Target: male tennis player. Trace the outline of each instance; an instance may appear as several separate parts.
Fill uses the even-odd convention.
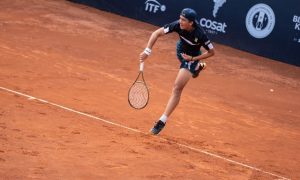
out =
[[[200,26],[196,20],[197,14],[194,10],[189,8],[184,8],[180,15],[179,20],[175,21],[160,28],[153,32],[144,51],[140,55],[140,61],[142,62],[151,54],[151,50],[153,46],[158,38],[172,32],[177,32],[180,38],[177,43],[177,57],[181,63],[179,72],[176,78],[171,97],[170,97],[165,110],[160,119],[156,122],[154,126],[150,131],[152,134],[157,135],[164,127],[168,118],[174,110],[178,104],[180,99],[181,94],[185,86],[191,77],[196,78],[199,74],[199,72],[205,68],[206,64],[200,60],[202,60],[213,56],[215,52],[212,44],[206,35],[204,31]],[[202,54],[200,50],[201,46],[205,48],[207,51]]]

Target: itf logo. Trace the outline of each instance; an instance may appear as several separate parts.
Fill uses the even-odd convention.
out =
[[[272,31],[275,25],[275,15],[271,7],[265,4],[260,3],[253,6],[248,12],[246,18],[246,27],[250,35],[251,35],[256,38],[260,38],[259,39],[267,37]]]
[[[158,1],[154,0],[147,0],[145,3],[145,11],[152,12],[150,13],[155,13],[159,10],[163,12],[166,11],[166,7],[165,5],[161,5]]]

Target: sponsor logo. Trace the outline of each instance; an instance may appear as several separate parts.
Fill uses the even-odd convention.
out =
[[[257,4],[250,8],[250,9],[247,14],[245,24],[246,22],[246,27],[250,35],[254,37],[259,39],[267,37],[273,30],[273,29],[275,25],[275,15],[271,7],[265,4],[259,3],[261,4]]]
[[[205,28],[207,33],[214,34],[222,33],[226,33],[226,28],[227,26],[225,22],[220,22],[206,18],[201,18],[199,21],[200,26],[204,27]],[[226,2],[226,0],[213,0],[214,4],[213,11],[212,13],[214,18],[216,18],[219,10]]]
[[[294,29],[296,32],[295,36],[293,40],[298,43],[300,43],[300,38],[299,34],[300,28],[300,16],[294,15],[293,18],[293,23],[295,23]]]
[[[226,3],[226,0],[213,0],[214,4],[213,13],[213,17],[215,17],[215,19],[220,8],[220,7],[224,6],[222,5]]]
[[[221,23],[222,22],[213,21],[209,19],[203,18],[201,18],[199,22],[201,26],[207,28],[211,30],[220,32],[225,33],[226,33],[225,29],[227,26],[225,22]]]
[[[161,4],[156,0],[147,0],[145,3],[145,11],[153,13],[158,13],[156,12],[160,10],[162,12],[166,11],[166,6]]]
[[[294,15],[293,20],[294,24],[295,22],[295,28],[294,26],[295,30],[296,30],[300,31],[300,16]]]
[[[296,37],[292,40],[295,41],[296,43],[300,43],[300,38],[296,38]]]

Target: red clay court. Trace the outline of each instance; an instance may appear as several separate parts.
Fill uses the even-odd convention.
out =
[[[300,142],[300,71],[299,67],[264,58],[214,43],[216,55],[207,61],[208,66],[197,79],[192,79],[184,90],[180,104],[170,118],[166,127],[159,136],[152,136],[147,133],[164,109],[170,94],[179,66],[175,52],[176,34],[158,41],[151,56],[145,63],[145,78],[150,90],[150,102],[144,110],[134,110],[128,105],[127,98],[128,89],[136,77],[139,66],[138,55],[144,48],[152,31],[158,27],[67,1],[40,1],[36,0],[20,1],[1,0],[0,5],[0,158],[0,179],[234,179],[300,179]]]

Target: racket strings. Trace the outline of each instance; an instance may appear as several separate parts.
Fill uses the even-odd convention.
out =
[[[148,90],[144,82],[140,81],[138,81],[134,83],[129,92],[129,103],[130,103],[132,107],[139,109],[140,109],[146,106],[148,102],[149,94],[148,95]]]

